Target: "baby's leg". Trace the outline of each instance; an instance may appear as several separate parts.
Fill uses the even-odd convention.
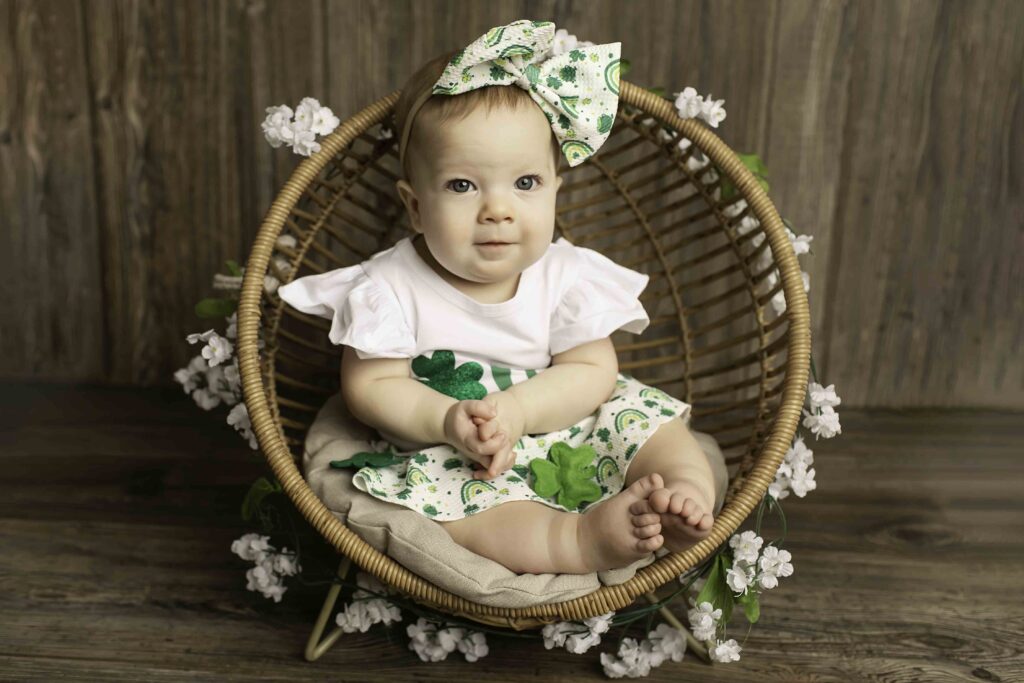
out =
[[[653,492],[646,502],[635,504],[630,510],[635,514],[660,513],[666,549],[676,552],[689,548],[710,533],[717,492],[728,475],[723,466],[713,469],[705,453],[682,420],[677,417],[662,424],[644,444],[635,456],[626,473],[626,485],[655,472],[663,476],[665,487]]]
[[[629,511],[634,504],[645,502],[650,493],[663,487],[664,481],[656,474],[638,480],[613,497],[587,508],[583,514],[560,511],[535,501],[511,501],[459,520],[440,522],[455,542],[475,553],[496,561],[516,573],[566,573],[579,574],[624,567],[654,551],[662,545],[659,515],[651,510],[638,514]]]

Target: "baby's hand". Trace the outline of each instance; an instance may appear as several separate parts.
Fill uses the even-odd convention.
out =
[[[521,405],[513,394],[506,392],[496,392],[486,396],[483,401],[494,407],[495,415],[491,418],[478,416],[472,418],[478,429],[478,439],[485,441],[497,434],[505,433],[507,439],[500,449],[490,457],[480,461],[487,468],[474,473],[475,479],[491,479],[510,468],[515,462],[515,445],[523,435],[525,428],[525,415]]]
[[[447,442],[470,459],[485,466],[490,465],[492,456],[503,448],[507,437],[503,432],[490,432],[487,439],[481,439],[474,418],[489,420],[497,414],[492,403],[481,400],[462,400],[450,407],[445,417],[444,432]]]

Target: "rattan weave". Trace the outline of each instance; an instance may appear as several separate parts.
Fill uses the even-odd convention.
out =
[[[341,349],[328,343],[328,321],[300,314],[264,290],[264,275],[272,275],[285,284],[296,277],[358,263],[411,233],[394,185],[400,175],[395,137],[380,136],[380,124],[389,125],[398,90],[346,120],[321,142],[322,150],[300,163],[269,209],[248,259],[239,303],[238,349],[245,402],[262,451],[290,499],[326,540],[355,564],[419,602],[487,624],[523,630],[559,620],[580,620],[625,607],[700,562],[735,531],[762,498],[791,444],[805,399],[811,346],[808,304],[798,263],[780,216],[752,174],[720,139],[695,119],[680,119],[669,101],[623,80],[618,114],[612,133],[597,154],[573,169],[562,159],[556,233],[652,277],[641,298],[652,322],[641,336],[614,334],[620,370],[693,404],[693,428],[715,435],[735,474],[710,536],[689,550],[664,556],[627,582],[569,601],[527,608],[500,608],[477,604],[433,585],[376,550],[343,525],[310,490],[297,466],[306,429],[327,397],[338,390]],[[710,164],[695,172],[685,162],[698,149],[717,166],[717,180]],[[761,295],[754,287],[777,267],[781,283]],[[713,193],[726,177],[737,189],[730,200],[716,200]],[[781,287],[787,310],[777,317],[768,304]],[[769,248],[773,266],[754,272],[756,255]],[[743,235],[735,227],[747,215],[761,224]],[[742,198],[748,206],[731,217],[722,208]],[[296,237],[294,249],[276,242],[283,233]],[[762,233],[767,237],[752,252],[746,243]],[[678,134],[693,142],[684,152],[678,145]]]

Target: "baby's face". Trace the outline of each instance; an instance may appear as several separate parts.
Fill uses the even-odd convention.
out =
[[[481,107],[460,121],[449,121],[437,127],[431,118],[416,121],[419,151],[411,160],[414,187],[404,180],[397,184],[414,230],[423,234],[427,247],[440,265],[457,278],[474,283],[502,283],[511,280],[542,256],[551,244],[554,230],[556,195],[562,179],[555,176],[550,124],[537,106],[524,107],[514,110],[499,106],[488,112]],[[486,242],[504,242],[504,246],[485,246]]]

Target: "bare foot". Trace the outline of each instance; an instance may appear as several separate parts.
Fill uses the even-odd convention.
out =
[[[715,519],[711,513],[712,508],[698,485],[688,480],[673,480],[664,486],[656,489],[644,500],[635,501],[628,510],[635,515],[641,516],[652,513],[659,513],[664,539],[664,547],[673,552],[678,552],[691,547],[708,535]]]
[[[665,540],[660,534],[661,526],[659,515],[650,510],[640,513],[631,513],[632,506],[645,502],[652,492],[663,488],[664,482],[659,474],[653,473],[637,480],[614,496],[586,509],[581,516],[578,531],[579,548],[585,563],[593,572],[624,567],[660,548]]]

